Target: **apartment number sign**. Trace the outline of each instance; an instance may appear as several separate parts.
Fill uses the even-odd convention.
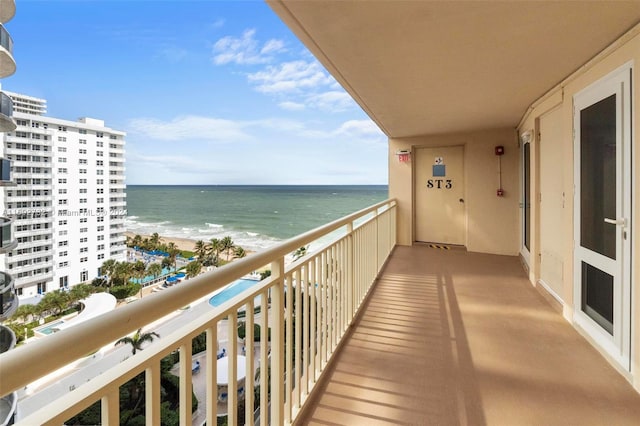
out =
[[[453,189],[453,183],[452,179],[446,179],[446,166],[443,157],[435,157],[434,163],[432,166],[432,175],[434,179],[427,179],[427,189]]]

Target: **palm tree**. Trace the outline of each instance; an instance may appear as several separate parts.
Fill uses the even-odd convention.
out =
[[[141,246],[143,241],[142,237],[138,234],[136,234],[133,238],[131,242],[132,242],[133,247],[139,247]]]
[[[227,260],[230,260],[230,253],[231,251],[234,247],[234,243],[230,236],[226,236],[221,240],[220,241],[220,251],[222,252],[226,252],[227,256],[226,257]]]
[[[307,254],[308,248],[308,246],[304,246],[299,248],[293,253],[293,260],[295,261],[303,257]]]
[[[238,246],[234,247],[234,252],[233,254],[234,258],[242,258],[246,257],[246,252],[242,247]]]
[[[150,238],[149,241],[152,250],[157,249],[157,248],[161,241],[161,239],[158,233],[153,233]]]
[[[204,240],[197,240],[195,244],[194,250],[200,262],[204,261],[205,258],[207,254],[207,246]]]
[[[162,274],[162,266],[158,263],[152,263],[147,267],[146,274],[151,275],[155,278],[156,278]]]
[[[113,274],[116,263],[117,262],[113,259],[109,259],[105,261],[104,261],[101,267],[101,274],[109,276]]]
[[[167,246],[167,251],[169,254],[169,258],[172,262],[174,269],[175,270],[177,266],[177,259],[176,261],[177,255],[181,252],[180,250],[174,242],[170,242]]]
[[[127,336],[120,339],[115,343],[116,346],[122,343],[126,344],[130,344],[132,347],[132,354],[135,355],[137,351],[142,351],[142,344],[146,342],[152,342],[156,337],[159,338],[159,334],[152,332],[148,332],[142,333],[140,327],[135,334],[131,337]]]
[[[196,276],[201,272],[202,268],[202,263],[198,261],[193,261],[186,265],[186,271],[190,279],[191,278]]]
[[[209,249],[209,255],[213,258],[211,262],[214,266],[218,266],[218,263],[220,263],[220,240],[216,238],[213,238],[209,240],[208,251]]]
[[[109,284],[113,285],[115,280],[123,282],[119,285],[126,285],[131,277],[133,273],[133,264],[125,262],[116,262],[114,266],[112,274],[110,275]]]

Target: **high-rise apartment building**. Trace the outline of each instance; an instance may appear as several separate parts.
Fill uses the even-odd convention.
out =
[[[102,120],[82,118],[77,121],[63,120],[46,116],[46,100],[5,91],[11,97],[14,107],[14,118],[18,128],[4,135],[3,156],[11,161],[13,181],[16,185],[4,191],[4,207],[15,220],[14,229],[19,248],[6,256],[5,270],[14,276],[17,295],[22,299],[91,280],[100,274],[100,265],[109,258],[125,260],[125,237],[126,195],[124,157],[125,133],[105,127]]]

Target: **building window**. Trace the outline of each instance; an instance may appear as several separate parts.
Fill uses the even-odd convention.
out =
[[[79,133],[82,134],[87,134],[87,130],[83,129],[79,129]]]
[[[86,228],[80,228],[80,233],[86,233],[88,232],[88,228],[84,227]]]
[[[80,248],[80,253],[84,253],[88,252],[88,247],[84,247]]]
[[[65,178],[60,178],[59,180],[58,178],[58,183],[61,184],[65,184],[67,183],[67,179]]]
[[[61,257],[65,257],[69,254],[68,253],[67,251],[63,251],[59,253],[59,256]]]
[[[61,261],[58,265],[59,268],[67,267],[68,266],[68,262],[66,261],[62,262]]]
[[[87,150],[85,149],[81,149],[83,148],[79,149],[79,154],[87,154]]]
[[[37,284],[37,292],[38,294],[42,294],[46,293],[47,289],[47,287],[46,282],[41,282]]]
[[[88,279],[88,271],[82,271],[80,275],[80,281],[83,282],[87,281]]]
[[[85,139],[79,139],[79,144],[84,145],[82,144],[86,145],[87,144],[87,140]]]
[[[67,127],[65,126],[59,126],[58,129],[60,131],[66,132],[67,131]]]
[[[97,157],[103,157],[103,151],[97,151],[96,154]]]
[[[104,161],[102,160],[96,160],[96,165],[98,166],[102,166],[104,165]]]
[[[105,254],[103,252],[102,254],[98,254],[97,259],[99,260],[103,260],[105,258]]]
[[[62,173],[66,174],[67,172],[67,168],[58,168],[58,173]]]
[[[58,243],[58,247],[61,247],[68,246],[68,241],[59,241]]]
[[[67,223],[67,220],[60,220],[59,223],[60,226],[67,225],[68,221]]]
[[[86,165],[88,164],[88,160],[86,159],[79,159],[79,164],[82,165]]]
[[[83,257],[81,258],[80,259],[80,263],[85,263],[89,260],[88,259],[87,257]]]
[[[80,180],[79,178],[79,183],[81,184],[85,184],[87,183],[87,179],[85,178],[81,178]]]
[[[80,188],[79,191],[80,194],[86,194],[87,192],[87,188]]]
[[[59,147],[57,148],[58,152],[67,152],[67,148],[65,147]]]
[[[85,243],[89,240],[88,239],[87,237],[82,237],[84,238],[80,238],[80,243]]]
[[[68,200],[64,199],[59,199],[58,202],[59,205],[67,205]]]
[[[87,223],[88,219],[89,218],[84,217],[86,218],[80,218],[80,223]]]

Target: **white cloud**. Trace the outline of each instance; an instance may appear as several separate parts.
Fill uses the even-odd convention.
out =
[[[333,78],[328,76],[317,61],[310,61],[298,60],[296,61],[284,62],[274,66],[267,66],[264,70],[248,74],[248,78],[249,82],[256,84],[256,90],[266,93],[299,92],[303,89],[313,89],[322,86],[332,84]]]
[[[261,64],[271,62],[274,54],[284,50],[284,42],[280,40],[274,39],[268,40],[261,48],[259,42],[255,39],[256,29],[248,29],[243,32],[242,37],[227,36],[220,39],[213,46],[214,55],[213,60],[215,64],[222,65],[230,63],[234,63],[242,65],[247,64]]]
[[[166,141],[191,140],[202,140],[216,142],[231,142],[251,139],[251,136],[243,130],[243,123],[230,120],[215,118],[196,116],[182,116],[167,122],[151,118],[140,118],[131,120],[128,125],[129,131],[142,134],[150,138]]]
[[[283,101],[278,104],[279,107],[286,110],[293,111],[298,111],[303,110],[306,108],[305,104],[291,101]]]
[[[333,90],[326,92],[310,95],[307,100],[307,103],[316,108],[324,111],[333,112],[339,112],[348,110],[354,108],[356,104],[349,94],[343,90]]]
[[[214,28],[220,28],[224,26],[225,22],[225,20],[221,18],[219,18],[211,24],[211,27]]]

